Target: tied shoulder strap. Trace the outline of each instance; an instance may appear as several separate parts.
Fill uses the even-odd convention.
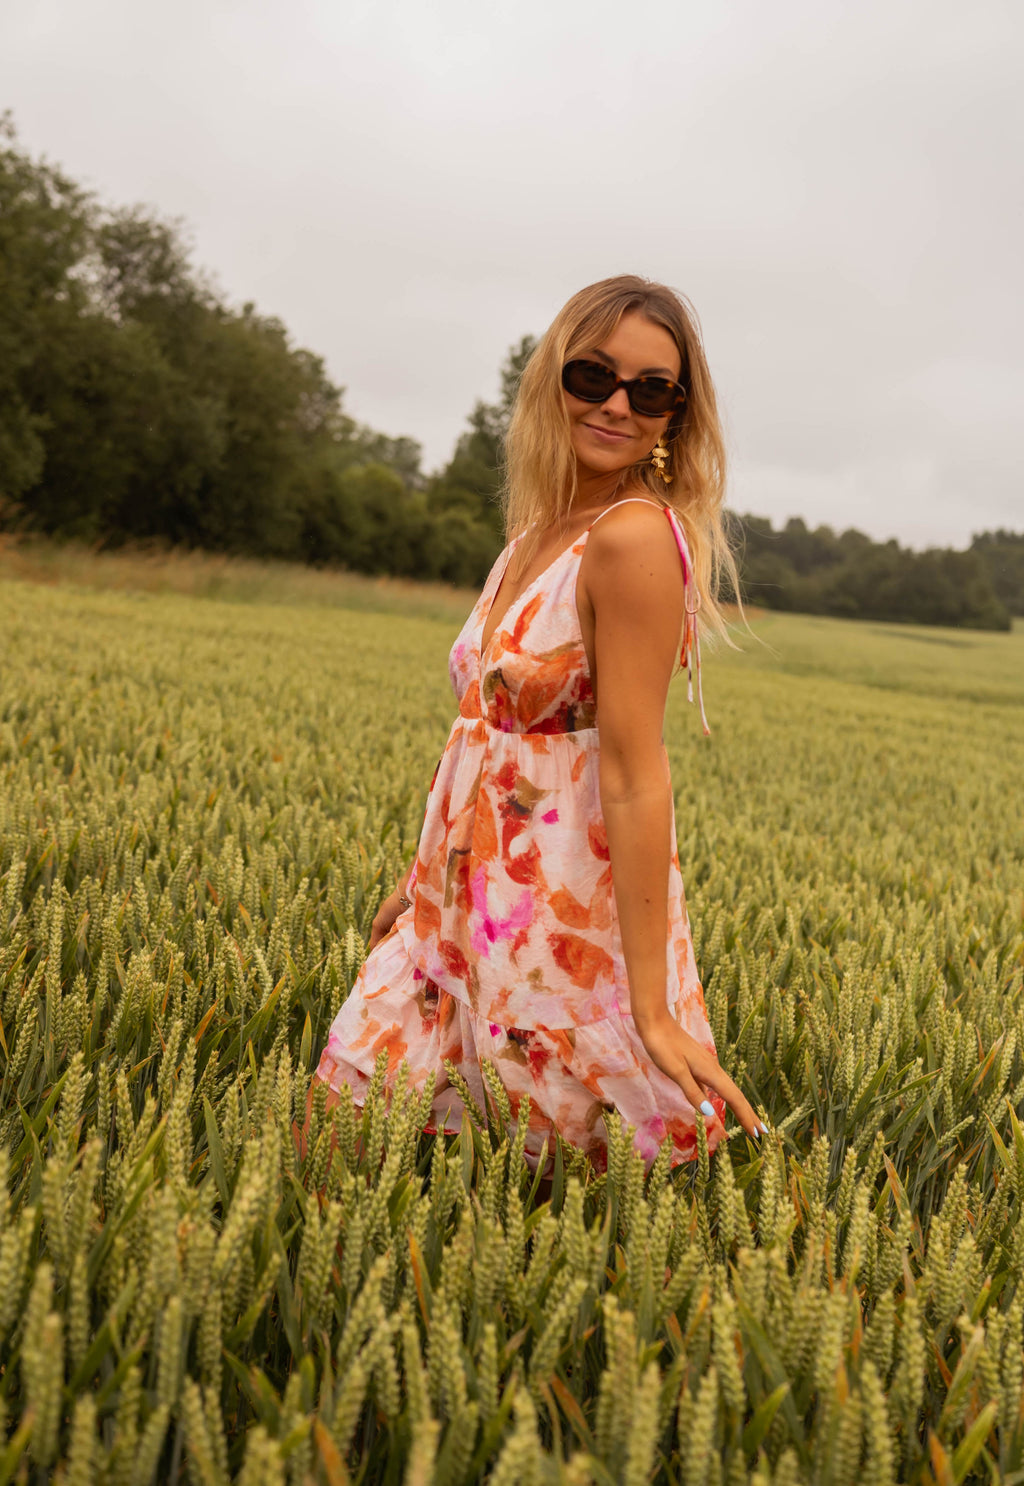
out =
[[[685,535],[674,511],[667,505],[663,508],[672,529],[679,552],[683,570],[685,611],[680,663],[686,666],[688,677],[688,700],[692,703],[694,699],[693,679],[696,672],[698,702],[704,736],[709,736],[710,730],[706,717],[702,695],[701,666],[697,616],[700,606],[700,596],[693,565]]]
[[[684,600],[685,612],[680,664],[686,666],[688,677],[688,700],[692,703],[694,699],[693,685],[694,673],[697,681],[697,693],[704,736],[711,735],[703,704],[699,639],[697,616],[701,601],[694,568],[685,535],[675,513],[670,506],[646,497],[627,497],[602,511],[588,530],[610,510],[621,504],[639,502],[655,505],[662,509],[669,521],[681,559],[684,583]]]

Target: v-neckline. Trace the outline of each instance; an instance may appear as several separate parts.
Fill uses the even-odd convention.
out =
[[[503,627],[507,627],[507,619],[546,575],[569,553],[589,536],[589,525],[585,530],[555,556],[551,560],[507,607],[500,619],[496,623],[491,635],[485,645],[483,637],[519,539],[510,548],[496,586],[480,627],[478,639],[479,653],[482,661],[489,652],[497,636]]]

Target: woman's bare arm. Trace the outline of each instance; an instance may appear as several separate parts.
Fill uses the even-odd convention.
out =
[[[714,1057],[679,1026],[667,1007],[668,888],[673,801],[662,737],[667,690],[676,662],[685,608],[679,556],[668,521],[655,507],[630,504],[602,519],[590,534],[585,560],[586,597],[594,615],[594,658],[599,691],[600,787],[634,1023],[653,1062],[678,1084],[695,1109],[706,1103],[707,1088],[721,1095],[749,1134],[756,1136],[759,1126],[752,1107]]]
[[[370,952],[391,931],[404,906],[400,900],[407,895],[408,882],[412,871],[412,861],[400,877],[396,886],[388,897],[381,904],[373,921],[368,948]]]

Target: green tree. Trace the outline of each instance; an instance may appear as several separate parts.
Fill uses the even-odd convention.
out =
[[[350,420],[345,420],[348,425],[343,440],[339,440],[338,458],[345,464],[371,463],[385,466],[395,472],[410,490],[422,490],[426,483],[421,467],[422,447],[416,440],[406,436],[389,436]]]
[[[733,520],[732,531],[738,546],[743,590],[749,601],[774,609],[901,622],[1001,629],[1010,627],[1009,613],[993,587],[991,576],[980,553],[935,549],[920,554],[902,548],[895,540],[879,544],[852,528],[838,536],[826,525],[811,531],[801,519],[792,518],[777,532],[768,519],[749,516]]]
[[[170,495],[185,500],[198,479],[202,429],[190,428],[188,392],[144,325],[119,325],[99,314],[83,313],[69,319],[48,341],[47,352],[22,378],[23,391],[45,427],[45,456],[36,482],[23,493],[19,508],[22,523],[50,533],[93,540],[113,534],[151,535],[160,530],[160,516],[175,505]],[[164,473],[173,481],[173,492],[166,489]]]
[[[426,511],[421,497],[409,491],[396,470],[379,463],[340,465],[328,458],[302,493],[300,505],[302,516],[302,557],[316,564],[341,564],[358,572],[418,577],[417,562]]]
[[[520,378],[537,341],[527,334],[509,350],[500,372],[500,397],[496,403],[477,402],[468,418],[469,428],[460,437],[450,461],[428,485],[428,497],[433,508],[442,511],[460,510],[480,521],[491,533],[499,547],[503,534],[500,494],[503,477],[504,441]]]
[[[283,324],[248,305],[231,309],[194,267],[182,227],[141,208],[106,210],[50,166],[31,159],[19,146],[8,118],[0,129],[0,521],[59,535],[96,539],[159,538],[182,544],[279,556],[315,555],[377,572],[390,558],[404,563],[396,489],[405,499],[423,488],[419,445],[356,424],[342,409],[342,391],[329,380],[321,358],[292,344]],[[421,538],[426,509],[421,495],[418,508]],[[397,528],[385,538],[389,510]]]
[[[533,343],[524,338],[502,367],[499,402],[478,404],[445,472],[427,482],[416,440],[386,435],[350,419],[320,357],[293,345],[283,324],[250,305],[232,309],[194,265],[182,225],[140,207],[109,209],[20,147],[9,117],[0,128],[0,521],[12,526],[106,542],[154,538],[191,546],[339,563],[366,572],[392,572],[462,583],[480,582],[501,543],[498,501],[502,447],[516,382]]]
[[[993,532],[980,533],[973,538],[971,548],[983,561],[996,595],[1012,614],[1024,617],[1024,534],[1000,529]]]
[[[49,346],[74,317],[85,297],[85,288],[72,274],[86,251],[89,232],[89,197],[60,172],[45,162],[33,162],[19,147],[12,119],[8,113],[0,117],[0,521],[13,514],[19,497],[39,479],[45,461],[46,412],[30,404],[23,382],[47,356]]]

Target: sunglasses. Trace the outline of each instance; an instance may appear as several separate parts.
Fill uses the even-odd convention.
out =
[[[625,389],[630,408],[640,416],[657,417],[668,415],[685,399],[686,391],[680,384],[662,377],[645,375],[630,379],[622,379],[609,367],[601,363],[585,359],[568,361],[562,370],[562,387],[572,396],[580,400],[593,403],[604,403],[621,387]]]

